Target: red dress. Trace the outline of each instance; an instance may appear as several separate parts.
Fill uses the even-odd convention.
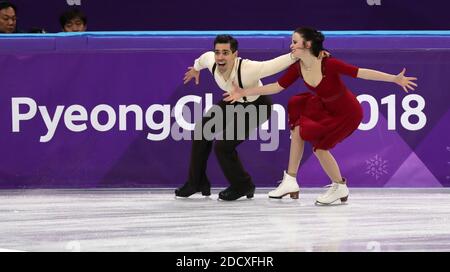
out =
[[[356,77],[358,72],[358,67],[343,62],[335,58],[329,58],[322,59],[322,70],[323,78],[316,88],[305,83],[310,92],[298,94],[290,98],[288,106],[289,123],[291,130],[300,125],[300,134],[301,138],[312,143],[314,150],[319,149],[328,150],[332,148],[355,131],[358,127],[363,117],[363,112],[360,104],[353,93],[345,86],[340,77],[340,74]],[[283,88],[287,88],[300,77],[302,78],[300,63],[296,62],[290,66],[284,75],[278,80],[278,84]]]

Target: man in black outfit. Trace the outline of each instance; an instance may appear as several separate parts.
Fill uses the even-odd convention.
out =
[[[221,168],[230,184],[228,188],[219,193],[219,199],[230,201],[243,197],[252,198],[255,190],[255,186],[250,176],[245,170],[238,156],[236,147],[249,137],[250,133],[269,118],[272,104],[268,96],[251,96],[242,98],[238,103],[231,104],[222,100],[218,103],[196,124],[194,135],[201,135],[201,139],[193,139],[188,180],[183,186],[175,190],[175,195],[179,197],[188,197],[198,192],[205,196],[209,196],[211,184],[206,175],[207,161],[215,141],[214,148]],[[207,68],[212,74],[216,82],[221,89],[228,93],[233,89],[233,83],[243,88],[248,88],[262,85],[260,79],[277,73],[285,69],[294,62],[289,53],[268,61],[254,61],[238,58],[238,41],[229,35],[218,35],[214,41],[214,51],[206,52],[196,59],[193,67],[189,67],[184,78],[184,85],[195,77],[195,83],[199,83],[200,70]],[[222,133],[222,139],[205,137],[205,127],[217,114],[218,110],[222,112],[222,128],[214,128],[213,133]],[[226,110],[246,112],[244,119],[242,114],[235,114],[227,117]],[[232,135],[231,140],[228,134]]]

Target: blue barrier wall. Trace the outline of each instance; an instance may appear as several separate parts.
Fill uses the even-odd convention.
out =
[[[182,78],[185,71],[202,52],[211,49],[214,34],[201,32],[95,33],[28,36],[0,36],[0,90],[0,128],[2,155],[0,159],[0,188],[25,188],[146,187],[176,187],[186,179],[191,141],[181,139],[175,132],[176,119],[157,110],[154,115],[143,116],[138,127],[135,116],[128,116],[122,121],[127,123],[125,130],[120,127],[120,106],[135,105],[145,113],[154,106],[173,108],[184,98],[193,94],[201,99],[203,104],[220,100],[222,94],[206,70],[201,73],[201,85],[182,84]],[[327,32],[326,46],[334,56],[359,66],[397,73],[406,66],[408,75],[418,76],[419,87],[415,93],[405,94],[397,85],[345,78],[348,87],[363,100],[364,117],[363,125],[375,120],[375,125],[368,129],[360,129],[332,151],[352,186],[367,187],[441,187],[450,185],[450,171],[448,163],[450,132],[448,126],[450,119],[449,105],[450,35],[446,32],[364,32]],[[274,186],[287,164],[289,144],[289,132],[286,128],[285,104],[292,95],[307,90],[300,81],[280,94],[272,96],[274,103],[279,105],[281,119],[270,140],[279,140],[277,147],[271,151],[260,151],[265,140],[247,141],[240,147],[241,157],[257,186]],[[239,53],[242,58],[264,60],[286,53],[290,40],[290,32],[270,33],[232,32],[242,42]],[[300,184],[306,187],[323,186],[329,182],[307,145],[299,177]],[[227,183],[212,154],[208,171],[214,186],[225,186]],[[151,117],[155,124],[169,123],[169,133],[159,140],[149,139],[149,135],[161,135],[164,129],[149,125]],[[268,83],[278,79],[277,75],[263,80]]]

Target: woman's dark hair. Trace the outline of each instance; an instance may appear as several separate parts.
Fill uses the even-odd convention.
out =
[[[319,57],[320,52],[324,50],[323,45],[324,39],[325,41],[325,36],[319,31],[315,29],[307,27],[300,27],[294,30],[294,32],[299,34],[303,38],[305,42],[310,41],[311,43],[311,52],[314,56]]]

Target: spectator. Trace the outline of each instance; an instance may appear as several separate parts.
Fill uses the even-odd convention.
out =
[[[17,11],[17,7],[8,1],[0,1],[0,33],[17,33],[17,27],[16,25],[17,19],[16,15]]]
[[[64,32],[82,32],[86,31],[87,27],[87,18],[80,10],[76,9],[70,9],[63,13],[60,17],[60,23],[61,27]]]

